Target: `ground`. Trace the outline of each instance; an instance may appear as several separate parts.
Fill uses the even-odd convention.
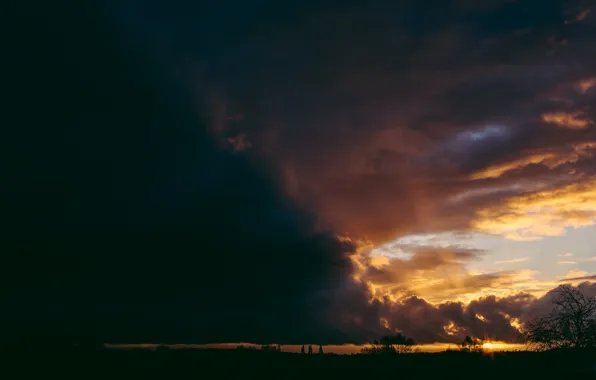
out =
[[[316,375],[343,379],[377,376],[400,378],[407,375],[411,378],[452,377],[494,378],[498,376],[518,378],[530,376],[560,375],[571,376],[581,375],[588,378],[595,378],[596,353],[560,352],[537,353],[533,352],[517,352],[488,354],[454,352],[409,354],[393,356],[335,355],[303,355],[290,353],[264,352],[253,350],[202,350],[166,350],[160,351],[138,350],[115,350],[91,353],[77,352],[54,354],[40,352],[24,354],[5,354],[6,361],[2,371],[6,376],[0,374],[1,378],[37,378],[41,376],[61,378],[103,378],[150,379],[233,378],[272,377],[282,379]]]

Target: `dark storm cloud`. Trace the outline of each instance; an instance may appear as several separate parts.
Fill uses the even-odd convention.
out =
[[[519,318],[524,309],[534,298],[521,295],[500,299],[491,296],[474,301],[467,305],[453,302],[434,306],[419,298],[413,297],[394,305],[387,319],[390,327],[406,332],[422,343],[443,342],[461,342],[466,335],[479,337],[483,339],[515,342],[519,336],[519,331],[511,325],[511,318]]]
[[[401,331],[413,337],[420,343],[445,342],[460,343],[466,335],[473,336],[488,340],[515,343],[520,342],[520,330],[526,322],[538,316],[545,315],[551,312],[553,308],[552,299],[557,289],[556,288],[539,298],[521,293],[517,295],[500,298],[493,296],[482,297],[467,304],[456,302],[448,302],[437,305],[433,305],[418,297],[412,297],[391,305],[383,315],[387,322],[389,328]],[[584,283],[577,286],[588,296],[596,294],[596,285],[588,283]]]
[[[25,62],[13,62],[10,89],[17,100],[4,141],[9,164],[3,171],[2,292],[2,335],[8,342],[35,343],[73,339],[94,339],[101,342],[278,342],[282,343],[362,341],[375,334],[374,305],[368,306],[366,289],[348,281],[353,269],[347,255],[355,249],[350,243],[338,241],[332,233],[315,231],[313,218],[288,200],[269,176],[276,168],[255,157],[250,160],[215,142],[186,85],[172,76],[171,66],[152,58],[143,47],[136,49],[118,28],[109,28],[109,16],[82,4],[63,14],[58,8],[28,15],[21,26],[27,31],[12,48],[25,56]],[[350,293],[350,315],[333,313],[331,306]]]
[[[552,300],[556,293],[558,287],[556,287],[543,296],[537,299],[526,307],[522,316],[524,322],[537,316],[548,314],[553,309]],[[596,296],[596,284],[589,282],[590,278],[586,280],[588,281],[577,284],[576,287],[581,290],[584,295],[591,297]],[[583,279],[567,279],[563,285],[572,286],[572,281],[577,280],[581,281]]]

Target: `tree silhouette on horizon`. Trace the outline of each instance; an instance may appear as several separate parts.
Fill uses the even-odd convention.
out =
[[[568,285],[562,285],[554,292],[552,300],[554,307],[550,314],[538,317],[528,322],[522,337],[528,344],[539,350],[545,350],[557,348],[591,349],[596,348],[596,296],[586,296],[580,287],[576,288]]]
[[[482,340],[479,339],[474,337],[474,338],[467,336],[463,339],[465,340],[459,344],[461,351],[470,352],[477,352],[482,351]]]
[[[410,352],[412,351],[412,347],[417,343],[411,338],[409,338],[400,333],[394,335],[387,335],[382,337],[379,341],[375,340],[371,343],[372,347],[362,349],[361,352],[365,354],[376,354],[385,353],[398,354]]]

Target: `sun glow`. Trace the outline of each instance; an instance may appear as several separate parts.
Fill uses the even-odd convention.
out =
[[[528,348],[526,345],[518,343],[509,343],[497,341],[488,341],[483,343],[482,349],[486,351],[514,351],[527,350]]]

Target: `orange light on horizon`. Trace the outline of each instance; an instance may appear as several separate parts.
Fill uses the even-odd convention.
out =
[[[249,343],[220,343],[216,344],[164,344],[173,349],[190,349],[194,348],[198,349],[205,348],[228,349],[237,349],[239,345],[247,348],[260,349],[261,345]],[[493,341],[485,341],[482,346],[483,350],[492,352],[503,351],[523,351],[528,350],[528,347],[522,344]],[[357,345],[349,344],[341,345],[323,345],[324,352],[343,355],[358,354],[364,348],[371,347],[370,344]],[[413,347],[415,352],[437,353],[449,350],[458,350],[458,345],[454,343],[429,343],[427,344],[420,344]],[[165,346],[161,344],[105,344],[105,348],[122,349],[126,349],[143,348],[153,350],[160,346]],[[282,352],[299,353],[302,345],[282,345]]]

